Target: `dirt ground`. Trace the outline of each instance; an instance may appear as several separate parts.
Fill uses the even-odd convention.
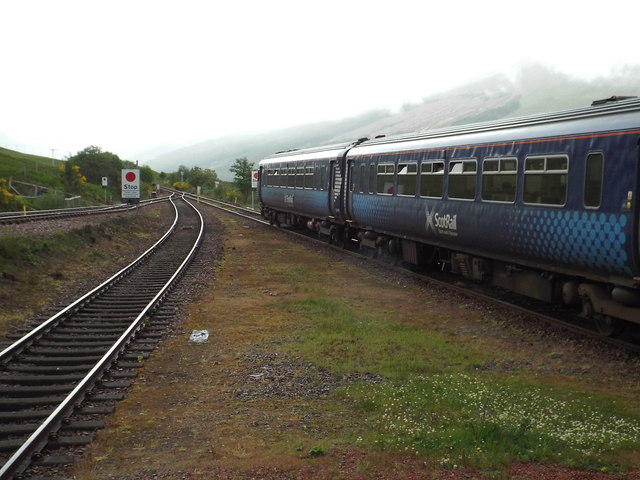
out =
[[[352,380],[347,376],[337,379],[300,360],[283,354],[278,348],[304,326],[304,321],[284,311],[281,303],[292,296],[303,297],[318,288],[358,305],[367,305],[399,321],[419,325],[449,333],[497,354],[490,367],[505,371],[524,368],[557,382],[590,385],[601,383],[604,390],[614,389],[639,398],[636,360],[601,354],[601,347],[543,327],[531,326],[526,318],[512,319],[465,298],[444,297],[442,292],[403,280],[376,269],[360,269],[360,261],[345,261],[325,251],[315,252],[276,232],[221,217],[226,227],[224,259],[211,262],[216,278],[212,288],[204,289],[185,309],[183,321],[171,337],[147,360],[135,386],[89,449],[86,460],[74,469],[75,479],[170,479],[383,478],[406,479],[422,478],[465,479],[485,477],[475,472],[443,469],[417,459],[363,451],[344,441],[338,432],[351,421],[345,410],[326,400],[329,391]],[[613,477],[599,472],[577,472],[559,466],[514,465],[500,474],[499,478],[526,479],[596,479]],[[189,344],[190,331],[208,329],[210,336],[207,344]],[[305,268],[297,275],[297,266],[312,266],[311,276]],[[556,335],[561,341],[549,347]]]
[[[640,378],[637,359],[544,326],[534,324],[525,317],[512,318],[503,311],[408,280],[360,260],[347,260],[321,247],[316,251],[274,230],[221,216],[224,227],[224,257],[209,259],[210,276],[187,300],[174,331],[146,362],[126,399],[118,403],[116,412],[108,418],[108,427],[97,435],[84,460],[73,468],[69,476],[82,480],[133,479],[436,479],[593,480],[619,478],[605,473],[575,471],[556,465],[516,464],[489,478],[476,472],[442,468],[413,457],[366,451],[346,440],[342,430],[354,420],[329,394],[336,388],[358,379],[358,375],[333,376],[302,360],[283,353],[280,347],[301,332],[306,323],[282,307],[289,298],[305,298],[319,289],[336,298],[347,299],[355,306],[367,306],[394,320],[443,332],[460,342],[473,342],[478,348],[495,354],[485,367],[503,372],[524,371],[553,382],[590,386],[640,401]],[[191,330],[209,330],[209,341],[204,344],[189,344]],[[640,479],[640,475],[630,474],[620,478]],[[118,245],[120,255],[127,249]]]

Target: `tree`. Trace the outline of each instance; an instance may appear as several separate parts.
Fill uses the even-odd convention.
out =
[[[235,160],[234,164],[230,167],[230,171],[234,174],[234,182],[246,201],[248,198],[251,191],[251,175],[254,163],[249,163],[246,157],[242,157]]]
[[[192,187],[200,186],[203,190],[212,191],[214,190],[218,181],[217,173],[213,170],[209,169],[203,169],[200,167],[194,166],[196,167],[192,167],[187,176],[189,183]]]
[[[102,151],[101,147],[90,146],[68,158],[66,163],[70,166],[77,165],[86,177],[87,181],[94,184],[101,185],[102,177],[108,177],[109,185],[118,185],[120,181],[121,170],[123,167],[123,163],[118,156],[110,152]]]
[[[137,167],[140,171],[140,178],[142,182],[150,184],[154,182],[155,178],[155,174],[153,170],[148,166],[139,166],[141,167]]]

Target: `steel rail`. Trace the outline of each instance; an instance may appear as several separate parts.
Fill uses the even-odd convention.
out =
[[[9,480],[26,468],[30,462],[33,455],[44,447],[48,441],[50,434],[60,428],[65,418],[69,416],[77,404],[82,401],[87,391],[104,372],[109,368],[119,355],[131,342],[134,336],[140,329],[147,315],[166,294],[176,280],[184,271],[192,259],[203,238],[204,224],[202,216],[195,206],[183,198],[185,202],[191,206],[199,217],[200,227],[196,240],[189,252],[170,278],[107,352],[103,356],[98,362],[44,421],[37,429],[9,459],[0,470],[0,480]],[[63,310],[67,312],[95,293],[123,275],[152,251],[156,249],[173,232],[178,221],[178,210],[171,198],[176,214],[176,219],[170,228],[161,239],[130,265],[126,267],[99,286]],[[59,318],[63,313],[59,313],[46,322],[50,325],[53,318]],[[9,350],[14,351],[10,346],[2,354]]]
[[[164,189],[173,193],[179,193],[184,195],[192,200],[204,203],[211,206],[237,214],[238,214],[238,211],[245,212],[249,215],[260,216],[260,212],[246,207],[215,199],[204,196],[186,192],[182,192],[163,186]]]
[[[174,230],[178,221],[178,215],[176,205],[170,197],[169,201],[173,204],[176,216],[173,223],[162,237],[157,242],[144,252],[136,259],[99,285],[61,310],[17,341],[0,352],[0,364],[6,363],[8,359],[18,353],[27,345],[38,336],[50,328],[67,313],[80,306],[110,285],[127,274],[143,261],[150,253],[158,248],[169,236]]]
[[[87,207],[79,207],[49,210],[42,210],[22,212],[0,212],[0,225],[30,222],[35,221],[49,220],[82,216],[87,215],[94,215],[123,212],[131,210],[140,207],[148,206],[158,202],[166,201],[168,197],[153,199],[143,201],[136,205],[125,204],[121,204],[109,206]]]

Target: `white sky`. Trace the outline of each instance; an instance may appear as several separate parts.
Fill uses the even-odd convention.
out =
[[[33,153],[64,157],[92,144],[134,161],[136,153],[160,145],[196,142],[242,131],[267,130],[322,120],[337,119],[381,107],[394,108],[492,73],[513,71],[524,61],[537,61],[579,77],[605,75],[624,64],[640,64],[638,18],[640,3],[635,0],[586,1],[540,0],[528,2],[489,0],[323,0],[319,1],[263,0],[122,0],[1,0],[0,7],[0,131],[16,143],[2,145]]]

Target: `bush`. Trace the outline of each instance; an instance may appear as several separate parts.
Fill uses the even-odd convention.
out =
[[[18,211],[24,208],[25,204],[22,198],[12,193],[7,189],[8,185],[6,179],[0,177],[0,210],[5,211]]]

